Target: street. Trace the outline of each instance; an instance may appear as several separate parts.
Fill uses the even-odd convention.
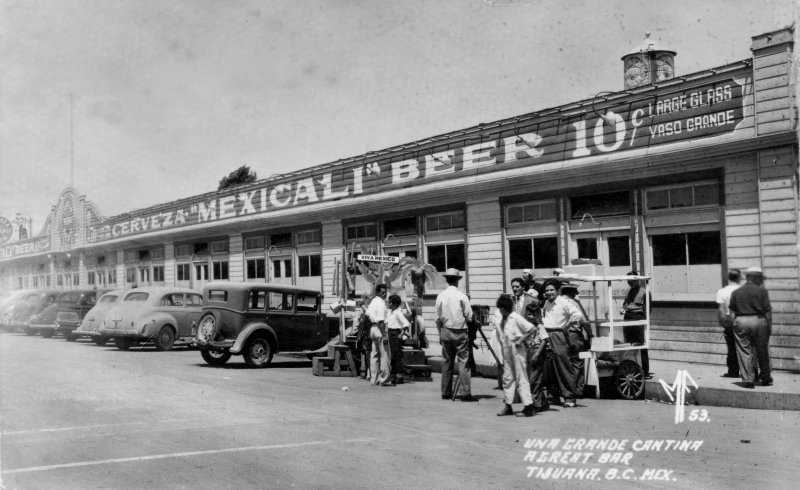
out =
[[[503,401],[493,379],[473,378],[473,394],[481,399],[476,404],[440,400],[438,373],[432,379],[393,387],[373,387],[359,378],[314,377],[308,359],[276,356],[271,367],[260,370],[247,369],[239,356],[222,368],[205,365],[198,351],[180,347],[170,352],[157,352],[151,345],[122,352],[110,345],[101,348],[87,341],[75,342],[0,332],[0,488],[17,489],[157,488],[161,489],[326,488],[621,488],[793,488],[797,465],[796,442],[800,437],[800,413],[708,407],[686,407],[686,420],[676,424],[674,405],[640,401],[582,399],[576,409],[557,408],[530,418],[496,417]]]

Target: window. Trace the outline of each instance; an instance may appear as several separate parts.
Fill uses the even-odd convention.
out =
[[[211,249],[212,253],[227,253],[229,250],[229,245],[228,240],[218,240],[211,243]]]
[[[116,284],[117,281],[116,270],[109,270],[108,273],[108,283],[111,284]]]
[[[265,259],[261,258],[256,258],[252,259],[247,259],[247,279],[265,278]]]
[[[264,249],[265,239],[263,236],[257,236],[253,237],[249,237],[245,239],[245,249],[248,250]]]
[[[293,294],[285,292],[269,292],[269,310],[274,311],[291,311],[293,307]]]
[[[198,294],[185,294],[185,304],[188,306],[203,306],[203,301],[202,296]]]
[[[275,278],[282,278],[280,277],[291,278],[292,276],[292,266],[291,259],[286,259],[282,260],[273,260],[273,273]],[[283,269],[280,267],[283,263]]]
[[[614,267],[620,266],[623,267],[630,267],[631,263],[630,256],[630,240],[628,236],[609,236],[607,240],[609,256],[609,266]]]
[[[160,303],[163,306],[179,306],[177,307],[183,306],[183,294],[177,294],[173,294],[167,295],[163,297]]]
[[[463,243],[457,244],[433,245],[427,247],[428,257],[428,262],[435,267],[438,272],[443,272],[450,268],[456,268],[462,271],[465,270],[465,247]]]
[[[558,258],[557,237],[541,237],[543,238],[523,239],[515,239],[509,240],[509,267],[513,269],[536,268],[553,268],[558,267]]]
[[[104,256],[98,256],[96,259],[96,265],[99,266],[104,266],[106,263],[106,257]]]
[[[176,267],[177,281],[188,281],[191,279],[190,264],[188,263],[183,263],[181,264],[177,264]]]
[[[449,230],[456,229],[464,229],[464,216],[463,212],[459,211],[458,212],[426,216],[425,221],[426,231],[428,232]]]
[[[138,253],[139,261],[145,261],[150,260],[150,250],[148,249],[142,249],[144,250],[139,250]]]
[[[165,252],[164,247],[155,247],[150,250],[150,252],[151,258],[155,260],[163,260],[165,255]]]
[[[255,309],[264,310],[266,307],[266,291],[262,290],[250,290],[248,296],[248,305],[250,309]]]
[[[137,279],[137,269],[133,267],[130,267],[126,268],[126,282],[129,283],[135,283]]]
[[[140,267],[139,270],[139,279],[140,283],[147,284],[150,282],[150,268],[146,266],[144,267]]]
[[[384,221],[384,231],[386,235],[400,236],[405,235],[412,235],[417,234],[417,218],[414,216],[401,218]]]
[[[138,251],[136,250],[127,250],[124,255],[124,259],[126,263],[136,262],[138,258]]]
[[[87,276],[87,284],[90,286],[95,284],[95,272],[89,272]]]
[[[307,256],[298,256],[298,273],[299,277],[321,276],[321,255],[309,255]]]
[[[229,261],[213,261],[213,279],[218,280],[225,280],[229,279]]]
[[[589,217],[595,218],[603,216],[611,216],[626,215],[630,214],[630,191],[622,191],[611,193],[599,194],[584,196],[577,196],[570,198],[571,219],[583,220]]]
[[[149,296],[149,294],[144,292],[131,292],[125,297],[124,301],[131,301],[142,302],[146,301]]]
[[[117,300],[118,296],[113,294],[105,294],[100,298],[99,302],[102,303],[113,303]]]
[[[153,281],[156,282],[164,282],[164,266],[155,266],[152,268],[153,276]]]
[[[192,251],[192,246],[188,244],[182,244],[184,245],[179,245],[175,247],[175,256],[178,257],[187,257],[191,255]]]
[[[321,233],[319,229],[311,230],[300,231],[296,233],[297,245],[317,244],[321,243]]]
[[[647,190],[645,194],[646,204],[646,210],[651,211],[706,206],[716,206],[720,204],[720,198],[719,185],[715,182],[700,182],[702,183],[687,184],[676,186],[656,188]]]
[[[519,204],[508,205],[506,208],[506,216],[508,224],[542,221],[552,221],[556,219],[557,215],[556,201],[542,201],[540,202],[534,202]]]
[[[221,302],[223,303],[227,301],[227,291],[223,290],[208,290],[208,302]]]
[[[722,272],[721,261],[721,237],[719,231],[694,231],[681,233],[655,234],[651,236],[653,272],[653,287],[657,299],[670,300],[688,300],[693,301],[714,300],[716,290],[719,286]]]
[[[201,243],[197,243],[193,244],[193,253],[196,255],[205,255],[209,253],[209,245],[206,241]]]
[[[593,237],[591,238],[578,238],[576,241],[577,248],[578,258],[583,259],[598,259],[597,239]]]
[[[363,239],[368,238],[376,238],[376,228],[375,224],[359,224],[347,226],[346,230],[346,234],[347,240]]]
[[[317,297],[308,295],[298,294],[297,299],[297,311],[316,311],[317,307]]]
[[[271,246],[280,247],[292,247],[291,233],[277,233],[269,235],[269,241]]]

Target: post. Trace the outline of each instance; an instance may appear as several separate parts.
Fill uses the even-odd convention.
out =
[[[345,345],[345,339],[346,306],[347,296],[347,282],[346,277],[348,264],[347,263],[347,253],[346,248],[342,248],[342,255],[341,266],[337,272],[339,272],[337,279],[339,282],[340,300],[342,306],[340,310],[340,328],[339,326],[340,334],[340,345]]]

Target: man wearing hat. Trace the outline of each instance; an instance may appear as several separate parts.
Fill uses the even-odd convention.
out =
[[[647,304],[648,299],[645,295],[645,288],[643,288],[640,280],[634,279],[628,281],[629,289],[624,300],[622,310],[623,320],[628,321],[637,321],[646,319]],[[624,326],[623,331],[624,342],[634,345],[645,345],[645,333],[643,328],[639,326]],[[651,377],[649,369],[649,355],[647,349],[640,349],[641,363],[645,377],[649,379]],[[637,276],[639,272],[632,270],[626,274],[632,276]]]
[[[769,354],[769,340],[771,333],[771,307],[767,290],[763,286],[764,275],[760,267],[751,267],[745,271],[746,284],[732,292],[730,302],[730,310],[734,317],[733,330],[735,338],[740,372],[745,388],[754,388],[756,379],[756,361],[758,364],[762,386],[768,386],[772,384],[771,370]]]
[[[532,269],[524,269],[522,275],[522,279],[524,280],[526,288],[525,292],[541,303],[544,301],[544,290],[543,286],[535,281],[535,275]]]
[[[467,365],[469,354],[468,322],[472,320],[472,308],[468,297],[457,288],[461,275],[458,269],[450,268],[442,275],[449,286],[436,297],[436,324],[439,331],[443,362],[442,363],[441,393],[442,399],[451,399],[453,395],[453,378],[454,362],[458,367],[458,374],[463,393],[461,400],[467,402],[478,401],[471,394],[471,373]]]

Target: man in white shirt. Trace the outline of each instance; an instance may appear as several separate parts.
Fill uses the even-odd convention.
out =
[[[442,363],[441,394],[442,399],[451,399],[453,395],[452,381],[454,368],[454,363],[457,364],[462,395],[461,400],[465,402],[478,401],[471,394],[471,373],[467,365],[469,355],[468,322],[472,320],[472,308],[468,297],[457,288],[461,275],[459,269],[449,268],[443,275],[448,284],[447,288],[436,297],[436,324],[439,331],[443,362]]]
[[[572,345],[568,331],[571,326],[579,326],[582,318],[582,312],[578,307],[559,294],[561,283],[556,280],[547,280],[544,291],[546,301],[542,309],[542,321],[549,337],[549,342],[550,349],[547,353],[545,377],[549,379],[548,386],[557,387],[564,399],[563,407],[576,407],[577,389],[577,372],[571,358],[573,354],[580,347]]]
[[[366,313],[371,322],[370,337],[372,344],[372,348],[370,358],[370,381],[372,386],[379,385],[383,386],[389,385],[390,372],[389,339],[385,324],[388,312],[385,299],[387,294],[387,288],[386,284],[378,284],[375,288],[375,295],[368,307]]]
[[[718,319],[719,323],[723,328],[723,333],[727,348],[727,355],[726,359],[727,371],[722,377],[738,378],[740,374],[733,330],[733,317],[729,308],[731,296],[733,292],[740,287],[741,277],[741,270],[733,268],[728,271],[728,285],[718,290],[716,296],[716,301],[718,305]]]

